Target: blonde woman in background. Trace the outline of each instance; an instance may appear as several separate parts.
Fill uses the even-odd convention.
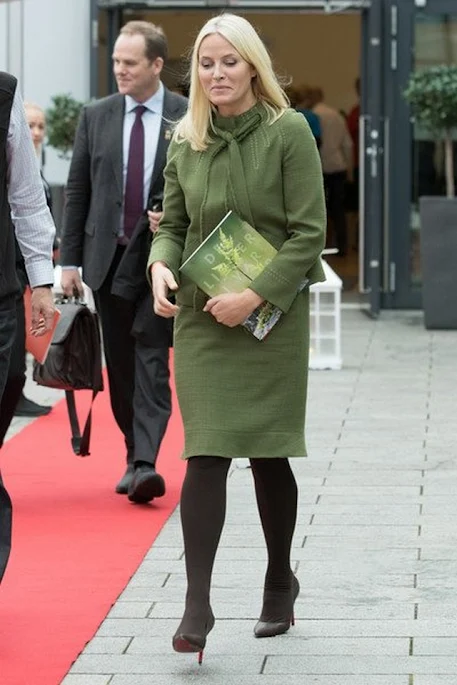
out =
[[[41,161],[44,140],[46,133],[46,122],[44,110],[37,104],[30,102],[25,102],[24,105],[27,119],[31,133],[34,146],[37,156]],[[52,212],[52,199],[51,190],[49,184],[46,180],[41,169],[41,176],[47,202],[50,209]]]

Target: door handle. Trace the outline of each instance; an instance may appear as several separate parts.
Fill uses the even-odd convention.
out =
[[[366,284],[365,261],[365,218],[366,204],[365,200],[366,186],[366,147],[366,132],[370,119],[369,115],[362,115],[359,119],[359,242],[359,291],[362,295],[367,292]]]
[[[378,155],[379,153],[377,144],[374,143],[366,148],[366,153],[370,158],[370,174],[372,178],[376,178],[378,174]]]

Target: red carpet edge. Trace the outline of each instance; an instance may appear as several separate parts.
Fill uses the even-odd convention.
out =
[[[13,546],[9,565],[0,589],[0,684],[6,685],[59,685],[85,644],[91,639],[145,556],[160,531],[178,503],[185,464],[180,458],[183,441],[182,426],[176,399],[173,390],[173,412],[158,460],[158,470],[165,477],[167,494],[149,505],[140,506],[131,504],[126,497],[114,493],[114,487],[124,470],[125,449],[121,435],[112,417],[107,389],[97,397],[94,407],[90,457],[80,458],[72,453],[65,401],[58,402],[49,415],[36,420],[7,442],[0,453],[3,477],[12,498],[14,511]],[[77,392],[78,405],[84,415],[89,403],[90,392]]]

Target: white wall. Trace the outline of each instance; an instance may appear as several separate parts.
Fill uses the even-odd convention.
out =
[[[0,69],[9,71],[19,78],[21,92],[25,99],[36,102],[45,109],[51,105],[51,97],[56,94],[69,93],[78,100],[88,101],[90,91],[90,0],[11,0],[6,3],[0,1]],[[50,183],[65,183],[69,163],[59,159],[53,149],[49,147],[46,150],[46,164],[45,173]]]

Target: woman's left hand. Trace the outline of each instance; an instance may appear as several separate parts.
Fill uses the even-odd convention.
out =
[[[243,323],[248,316],[265,300],[249,288],[240,293],[226,293],[215,296],[211,298],[207,301],[203,311],[211,313],[218,322],[229,327],[234,327]]]

